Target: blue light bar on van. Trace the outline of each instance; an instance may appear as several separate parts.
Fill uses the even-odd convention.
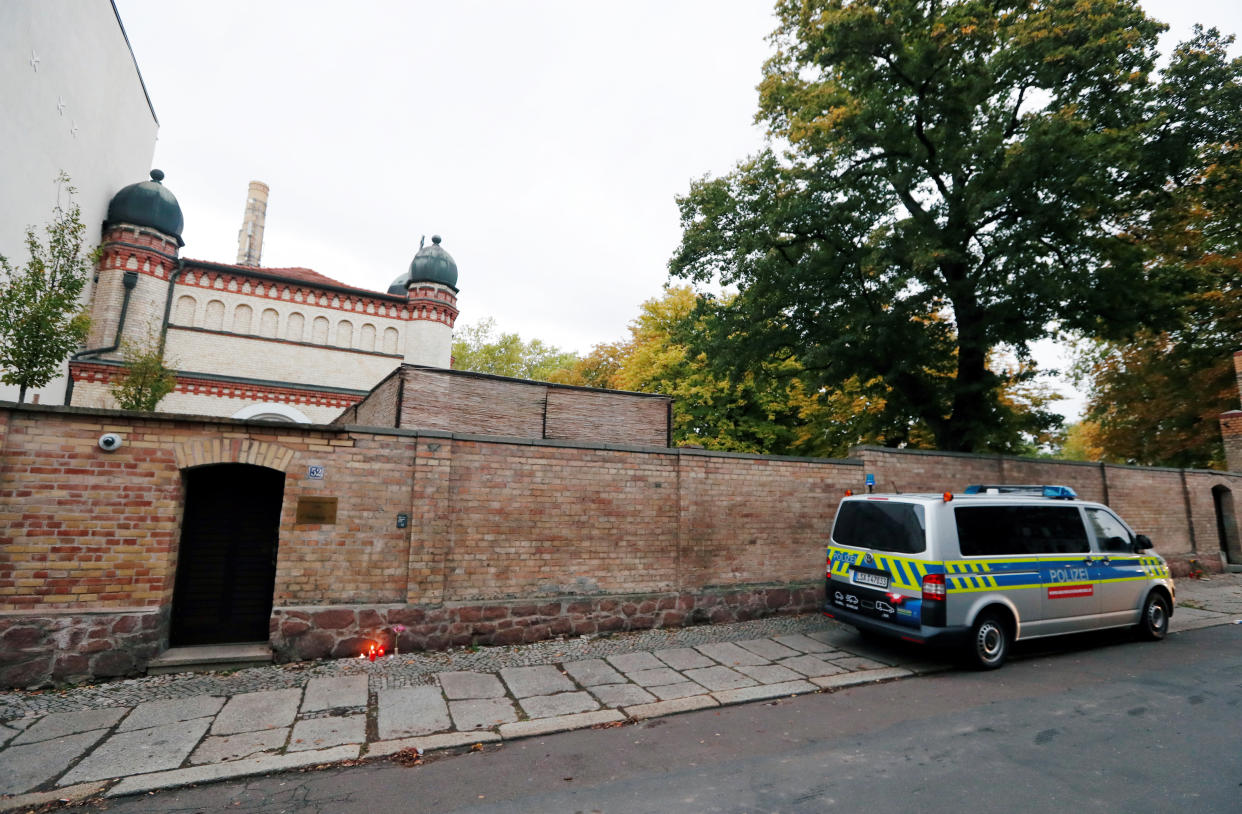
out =
[[[1075,491],[1070,487],[1062,485],[1028,485],[1006,484],[973,484],[966,487],[964,494],[1015,494],[1038,495],[1046,498],[1072,500],[1078,497]]]

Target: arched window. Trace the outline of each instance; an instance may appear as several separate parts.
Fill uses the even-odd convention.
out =
[[[359,344],[360,349],[366,351],[373,351],[375,347],[376,329],[374,325],[368,323],[363,325],[360,331]]]
[[[386,353],[395,354],[399,352],[398,348],[399,340],[399,332],[394,328],[390,327],[385,329],[383,336],[383,351]]]
[[[261,315],[260,328],[259,332],[261,336],[273,338],[277,336],[279,315],[276,310],[268,308],[264,310]]]
[[[289,315],[286,324],[286,339],[293,341],[301,341],[303,338],[305,317],[301,314],[296,312]]]
[[[194,297],[187,295],[182,295],[177,301],[174,319],[174,324],[193,328],[197,304]]]
[[[273,403],[251,405],[236,412],[232,417],[236,419],[262,420],[282,422],[307,423],[312,423],[311,419],[298,409],[286,404]]]
[[[342,320],[338,325],[336,337],[336,345],[343,348],[352,348],[353,327],[351,322],[347,320]]]
[[[204,327],[211,330],[222,330],[225,307],[222,301],[216,300],[210,300],[206,307],[206,314]]]
[[[312,324],[312,343],[326,345],[328,340],[329,322],[327,318],[321,316],[315,318]]]
[[[247,334],[251,332],[252,310],[250,306],[242,304],[237,306],[234,312],[233,325],[233,329],[234,333]]]

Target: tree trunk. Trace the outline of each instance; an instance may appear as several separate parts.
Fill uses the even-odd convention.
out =
[[[987,368],[988,347],[982,326],[983,321],[974,291],[964,267],[953,265],[945,274],[956,290],[952,301],[957,337],[957,367],[954,384],[952,410],[949,418],[937,432],[937,444],[942,450],[960,452],[979,452],[986,450],[986,441],[994,421],[991,408],[992,394],[996,384],[995,378]]]
[[[950,418],[943,426],[943,432],[938,438],[938,446],[946,451],[967,452],[976,452],[985,450],[985,439],[990,428],[990,392],[993,386],[992,377],[986,366],[988,349],[979,344],[969,343],[959,338],[958,361],[954,387],[953,409]]]

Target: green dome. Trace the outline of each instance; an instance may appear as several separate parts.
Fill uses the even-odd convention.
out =
[[[178,246],[185,246],[181,236],[183,226],[183,214],[175,197],[161,182],[165,175],[161,170],[153,169],[150,173],[152,180],[132,184],[121,189],[112,199],[108,207],[107,220],[109,224],[124,223],[149,227],[176,238]]]
[[[458,274],[457,266],[451,255],[440,246],[441,237],[435,234],[432,238],[432,245],[420,248],[410,264],[408,278],[408,283],[431,282],[443,284],[456,289]]]

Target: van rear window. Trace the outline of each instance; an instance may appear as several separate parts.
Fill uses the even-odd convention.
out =
[[[889,552],[910,554],[924,552],[926,544],[924,507],[916,504],[860,500],[843,502],[839,508],[832,536],[836,543],[847,546]]]
[[[1084,553],[1089,551],[1089,543],[1079,511],[1076,507],[1032,506],[959,506],[954,509],[961,554],[965,557],[1005,555],[1024,555]]]

